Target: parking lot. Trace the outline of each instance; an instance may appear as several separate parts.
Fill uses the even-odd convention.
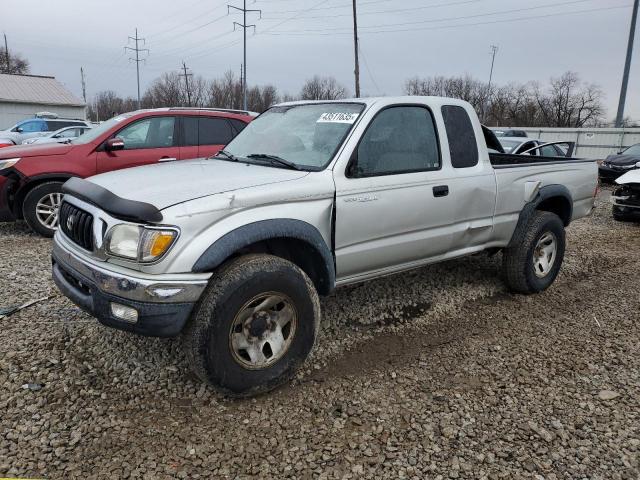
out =
[[[615,479],[640,477],[640,295],[640,225],[613,221],[606,190],[601,193],[595,214],[570,226],[564,266],[556,283],[542,295],[524,296],[509,294],[500,279],[500,257],[475,256],[340,290],[324,301],[322,334],[312,357],[294,382],[268,395],[237,402],[220,397],[194,378],[182,355],[180,339],[163,340],[138,337],[103,327],[60,294],[50,279],[50,240],[35,236],[22,224],[0,224],[0,303],[4,307],[46,297],[43,301],[0,320],[0,476],[65,478],[242,478],[252,476],[310,478],[376,478],[385,474],[397,478],[568,478]]]

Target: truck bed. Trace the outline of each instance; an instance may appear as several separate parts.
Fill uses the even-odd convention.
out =
[[[489,155],[491,164],[495,168],[502,168],[524,166],[529,166],[537,164],[541,164],[545,165],[552,164],[563,164],[580,163],[595,162],[595,160],[588,159],[574,158],[556,157],[532,155],[525,155],[501,153],[494,153],[490,152]]]

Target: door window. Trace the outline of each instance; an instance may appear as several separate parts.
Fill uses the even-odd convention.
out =
[[[58,134],[59,139],[60,138],[74,138],[78,136],[78,129],[74,128],[70,128],[68,129],[63,131]]]
[[[155,116],[132,123],[117,133],[116,137],[124,139],[125,145],[124,150],[171,147],[173,144],[175,117],[165,117]]]
[[[479,159],[477,142],[471,121],[466,111],[463,107],[455,105],[447,105],[442,107],[442,112],[448,139],[451,161],[453,168],[465,168],[472,167],[478,164]]]
[[[23,133],[34,133],[39,132],[46,131],[46,125],[44,121],[40,120],[34,120],[30,121],[27,121],[19,125],[16,129],[20,128]]]
[[[199,145],[226,145],[233,137],[233,133],[230,125],[224,118],[212,118],[200,117],[198,125],[198,139]]]
[[[558,156],[565,156],[561,154],[559,155],[558,151],[555,146],[556,145],[547,145],[540,148],[540,154],[543,156],[555,157]]]
[[[198,146],[198,117],[182,117],[183,135],[182,146]]]
[[[426,108],[418,106],[398,106],[382,110],[373,120],[367,129],[358,146],[354,165],[349,167],[348,176],[361,177],[407,173],[439,169],[441,165],[436,130],[431,112]]]

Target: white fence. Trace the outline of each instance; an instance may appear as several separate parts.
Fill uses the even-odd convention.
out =
[[[541,128],[519,127],[495,127],[495,129],[514,129],[526,131],[528,137],[540,139],[546,142],[561,141],[572,141],[576,143],[576,149],[573,156],[584,158],[602,159],[610,154],[615,153],[629,146],[640,142],[640,128]]]

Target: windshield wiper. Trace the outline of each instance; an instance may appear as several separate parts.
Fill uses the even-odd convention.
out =
[[[291,169],[298,170],[302,169],[296,164],[292,162],[275,155],[268,154],[264,154],[251,154],[247,156],[247,158],[256,159],[263,159],[271,161],[272,163],[276,163]]]
[[[220,150],[217,154],[212,157],[213,158],[217,158],[224,157],[221,159],[227,159],[236,162],[240,160],[235,156],[224,150]]]

